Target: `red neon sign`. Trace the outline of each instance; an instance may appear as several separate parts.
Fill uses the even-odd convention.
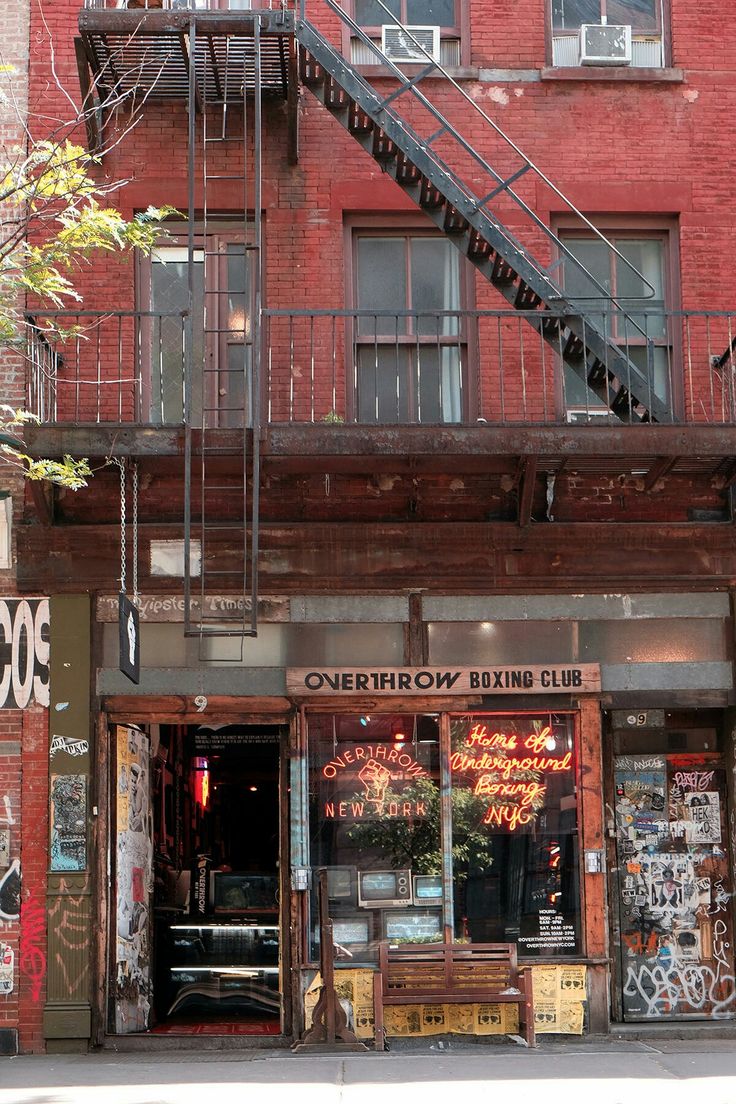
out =
[[[338,779],[343,792],[346,784],[351,787],[351,793],[342,799],[339,794],[323,803],[325,819],[350,820],[424,818],[427,814],[426,802],[420,799],[405,799],[397,792],[414,779],[428,777],[428,771],[401,745],[379,744],[361,744],[341,748],[340,752],[322,766],[321,773],[325,780]]]
[[[533,822],[546,795],[547,785],[538,776],[572,770],[572,752],[568,751],[561,757],[545,754],[553,743],[552,727],[548,725],[523,736],[516,733],[489,732],[487,725],[477,722],[466,736],[463,747],[450,756],[450,766],[454,772],[470,775],[473,780],[473,795],[491,799],[481,823],[514,831]]]

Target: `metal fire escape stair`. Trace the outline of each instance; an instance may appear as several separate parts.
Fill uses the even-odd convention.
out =
[[[618,419],[628,422],[673,421],[669,407],[653,393],[653,346],[636,320],[618,308],[617,315],[629,332],[635,332],[645,346],[650,369],[649,379],[609,335],[600,306],[586,315],[579,302],[572,301],[550,275],[559,260],[546,270],[499,220],[487,205],[497,196],[510,197],[532,214],[511,186],[533,166],[527,161],[506,179],[483,161],[449,122],[418,90],[419,82],[434,69],[442,68],[432,61],[410,79],[375,49],[389,76],[398,79],[399,88],[383,96],[336,50],[310,22],[302,18],[296,23],[296,36],[301,48],[301,79],[328,111],[380,165],[515,309],[521,311],[557,354]],[[495,184],[485,197],[475,195],[432,146],[440,138],[452,141],[458,152],[468,154],[489,172]],[[423,139],[392,105],[406,92],[418,96],[440,125],[433,134]],[[601,289],[601,298],[610,296],[552,233],[546,230],[568,262],[578,266],[587,281]],[[350,32],[371,45],[362,31],[332,0],[326,2],[350,28]]]

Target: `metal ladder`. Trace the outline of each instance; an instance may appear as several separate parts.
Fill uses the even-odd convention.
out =
[[[219,65],[197,73],[197,20],[192,18],[189,29],[188,240],[189,304],[185,382],[185,634],[199,637],[202,654],[206,637],[240,637],[240,655],[217,658],[241,659],[243,637],[257,635],[258,551],[260,317],[261,313],[261,43],[259,18],[252,20],[252,35],[223,37],[207,48],[219,50]],[[234,242],[223,245],[223,221],[213,218],[208,191],[215,182],[230,182],[242,188],[242,207]],[[213,169],[213,152],[227,144],[233,163],[242,157],[242,171],[223,171],[225,158]],[[202,295],[196,285],[196,265],[203,265]],[[231,460],[235,443],[239,462],[234,471]],[[194,559],[195,542],[199,542],[199,564]]]
[[[411,78],[394,65],[335,0],[323,0],[355,37],[371,49],[386,75],[399,83],[389,94],[378,92],[300,12],[295,33],[301,48],[301,79],[316,97],[514,308],[520,310],[555,352],[619,420],[630,422],[673,421],[671,410],[653,391],[654,345],[636,317],[623,308],[547,226],[513,186],[529,172],[549,187],[590,233],[597,236],[653,295],[652,286],[559,190],[429,54],[381,0],[376,0],[386,13],[386,22],[397,26],[428,63]],[[486,161],[420,89],[421,82],[432,72],[439,72],[485,121],[517,164],[511,171],[501,172]],[[554,258],[548,267],[536,261],[532,253],[500,220],[491,203],[501,199],[511,202],[533,225],[535,233],[547,237]],[[589,299],[606,307],[585,311],[584,300],[568,298],[551,274],[563,263],[573,266],[595,293]],[[447,158],[481,171],[489,180],[488,192],[479,194],[464,181]],[[401,97],[410,97],[412,111],[431,121],[432,132],[423,136],[395,109]],[[647,375],[627,356],[627,341],[633,338],[646,349]],[[613,309],[628,340],[616,342],[610,332],[608,309]]]

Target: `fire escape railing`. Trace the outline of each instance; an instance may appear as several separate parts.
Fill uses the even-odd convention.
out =
[[[558,357],[520,311],[394,311],[264,309],[261,342],[263,367],[260,399],[265,421],[272,424],[361,424],[560,425],[570,421],[598,424],[612,413],[570,386]],[[28,409],[44,425],[183,425],[186,313],[81,311],[36,314],[28,317]],[[669,423],[736,425],[736,312],[665,312],[637,311],[638,328],[630,330],[619,312],[593,313],[593,321],[634,359],[643,355],[640,328],[650,335],[656,354],[656,372],[649,383],[670,411]],[[248,423],[247,409],[237,424],[231,410],[211,410],[204,429],[233,429]],[[626,434],[627,421],[618,416],[614,422]]]
[[[657,294],[653,285],[566,195],[496,122],[438,60],[432,56],[407,26],[391,12],[384,0],[373,0],[385,14],[385,23],[398,27],[416,51],[426,58],[426,65],[418,72],[407,73],[390,59],[379,46],[336,0],[322,0],[322,6],[329,8],[347,28],[351,37],[359,39],[375,57],[387,76],[399,81],[399,87],[384,98],[383,108],[395,107],[408,93],[440,127],[422,139],[435,155],[439,164],[447,167],[434,144],[443,138],[451,138],[469,159],[473,166],[487,175],[491,182],[491,190],[480,199],[468,191],[468,197],[474,208],[485,213],[495,221],[496,217],[489,203],[498,197],[507,198],[531,221],[535,231],[551,244],[550,264],[537,267],[538,275],[550,285],[546,302],[567,307],[569,299],[562,286],[554,281],[551,274],[568,264],[589,286],[592,293],[586,295],[576,294],[574,300],[578,305],[592,300],[599,306],[601,298],[620,310],[626,310],[608,287],[604,286],[518,192],[514,185],[529,173],[555,196],[562,206],[562,213],[575,219],[577,229],[582,228],[601,243],[623,266],[627,273],[641,283],[643,294],[638,297],[627,296],[627,302],[651,300]],[[429,74],[440,74],[448,84],[442,89],[445,97],[449,87],[461,98],[464,107],[480,118],[500,144],[519,162],[501,174],[456,128],[419,86]],[[512,244],[526,253],[528,260],[535,264],[532,249],[519,241],[504,228]],[[299,14],[303,21],[307,15],[307,0],[299,0]]]

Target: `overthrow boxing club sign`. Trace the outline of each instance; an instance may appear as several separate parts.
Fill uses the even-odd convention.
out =
[[[567,664],[563,665],[548,665],[460,668],[431,667],[421,668],[311,668],[286,669],[287,693],[300,696],[311,695],[362,694],[374,695],[399,694],[421,695],[434,694],[460,694],[585,693],[601,691],[600,668],[598,664]]]

